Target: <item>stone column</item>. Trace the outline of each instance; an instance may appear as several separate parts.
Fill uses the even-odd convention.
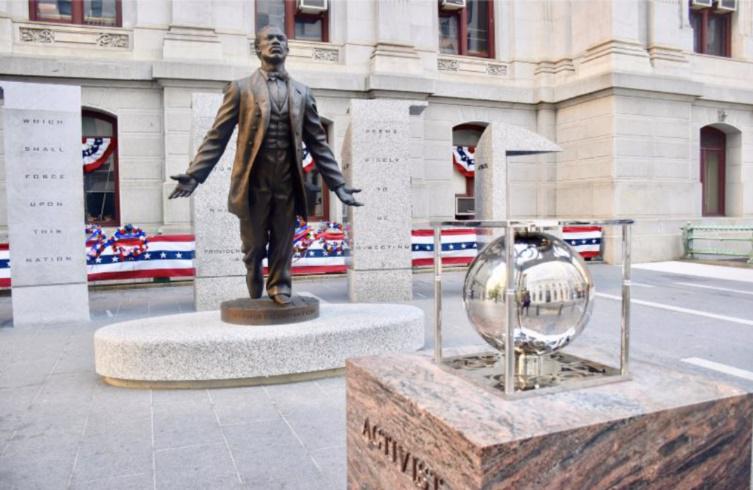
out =
[[[380,99],[376,100],[352,100],[350,107],[351,122],[345,137],[343,152],[343,167],[347,181],[354,187],[363,189],[358,196],[366,205],[360,208],[348,208],[348,219],[352,248],[348,273],[349,299],[354,302],[392,302],[409,301],[412,297],[411,240],[411,195],[409,157],[411,107],[426,104],[399,100]]]
[[[23,83],[0,81],[3,97],[3,123],[9,242],[11,258],[13,325],[48,324],[89,320],[88,290],[86,271],[82,154],[81,137],[81,90],[78,86]]]
[[[171,0],[171,22],[169,30],[163,41],[163,59],[174,59],[209,60],[222,61],[223,51],[222,45],[215,31],[214,6],[213,2],[208,2],[201,0]]]
[[[191,207],[194,226],[196,252],[194,261],[196,272],[194,284],[194,300],[197,311],[212,310],[219,309],[221,301],[248,296],[245,280],[246,269],[242,261],[241,245],[238,218],[227,210],[227,203],[231,172],[236,148],[237,131],[231,138],[222,157],[206,181],[198,187],[191,199]],[[192,104],[191,145],[190,155],[194,155],[207,132],[211,127],[222,100],[222,94],[194,94]]]
[[[408,0],[378,0],[376,4],[376,44],[371,57],[371,69],[373,73],[390,73],[403,75],[418,75],[422,73],[422,66],[412,38],[410,7]],[[380,88],[378,81],[371,82]]]

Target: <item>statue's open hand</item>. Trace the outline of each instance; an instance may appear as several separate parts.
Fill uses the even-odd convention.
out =
[[[335,189],[335,193],[342,203],[351,206],[363,206],[363,203],[357,202],[353,194],[361,192],[361,189],[357,189],[351,188],[346,185],[341,185]]]
[[[187,197],[193,193],[199,183],[195,178],[187,174],[180,174],[169,177],[172,179],[178,181],[178,183],[172,193],[170,194],[169,199]]]

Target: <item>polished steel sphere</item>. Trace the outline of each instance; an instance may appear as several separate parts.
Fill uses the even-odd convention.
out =
[[[583,260],[577,252],[562,240],[549,234],[538,232],[518,232],[515,239],[514,256],[514,347],[517,353],[542,355],[557,351],[574,339],[583,329],[590,317],[593,305],[594,289],[592,278]],[[506,338],[507,322],[505,236],[494,240],[481,250],[469,267],[464,281],[463,300],[468,318],[482,338],[495,348],[504,352]]]

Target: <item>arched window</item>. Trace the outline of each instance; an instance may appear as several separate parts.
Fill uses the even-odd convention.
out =
[[[115,117],[102,113],[90,110],[82,110],[82,119],[85,209],[86,223],[97,224],[104,226],[116,226],[120,224],[119,208],[117,130],[117,121]]]
[[[725,158],[726,136],[724,132],[712,127],[703,127],[701,131],[700,158],[700,178],[702,185],[702,216],[723,216],[725,212],[725,170],[726,165]]]
[[[475,184],[475,169],[467,169],[467,158],[475,160],[475,148],[485,128],[482,124],[461,124],[453,128],[452,144],[453,148],[452,163],[455,169],[453,180],[453,186],[455,190],[455,219],[473,219],[475,215],[474,188]]]

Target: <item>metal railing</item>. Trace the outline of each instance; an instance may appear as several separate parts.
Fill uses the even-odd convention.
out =
[[[753,226],[725,226],[695,225],[689,222],[682,228],[685,258],[694,258],[698,255],[708,255],[727,256],[747,258],[747,264],[753,264]],[[744,245],[724,247],[724,243],[741,243]],[[751,245],[746,248],[745,243]]]
[[[531,220],[525,221],[511,220],[451,221],[433,221],[429,224],[434,228],[434,362],[440,366],[443,362],[442,286],[441,233],[442,228],[475,228],[502,229],[513,240],[505,240],[506,288],[506,304],[515,304],[514,267],[513,252],[516,232],[521,229],[534,230],[544,230],[550,228],[560,228],[564,226],[619,226],[622,231],[621,237],[622,253],[622,288],[620,328],[620,378],[628,377],[629,366],[631,275],[631,226],[635,222],[630,219],[615,219],[611,220]],[[503,374],[505,395],[510,396],[516,394],[514,378],[517,375],[513,342],[507,341],[503,355],[505,359],[505,369]],[[506,339],[514,339],[514,308],[507,308]]]

